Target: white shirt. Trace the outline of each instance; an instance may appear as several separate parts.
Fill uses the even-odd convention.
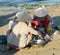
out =
[[[13,20],[10,20],[8,26],[9,24],[9,31],[14,23]]]
[[[27,23],[21,22],[17,22],[19,23],[15,25],[11,33],[8,38],[8,43],[10,43],[20,47],[25,47],[29,42],[31,38],[32,37],[28,37],[28,32],[32,33],[33,34],[38,35],[38,31],[35,30],[26,24]]]

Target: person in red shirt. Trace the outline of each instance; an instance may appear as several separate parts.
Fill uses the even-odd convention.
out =
[[[42,33],[45,35],[46,31],[47,33],[47,29],[48,25],[50,25],[52,21],[50,16],[48,14],[48,9],[44,7],[39,7],[41,8],[37,8],[34,12],[34,15],[32,23],[31,23],[34,28],[35,29],[36,29]],[[40,30],[42,28],[45,30],[43,31],[42,29],[42,32]],[[49,30],[50,32],[50,29]],[[44,31],[45,31],[45,32],[44,33]]]

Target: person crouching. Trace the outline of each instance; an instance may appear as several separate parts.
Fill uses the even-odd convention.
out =
[[[39,7],[41,8],[37,8],[34,12],[34,14],[32,24],[33,27],[42,33],[43,37],[45,34],[46,33],[50,32],[52,23],[52,20],[48,13],[48,9],[45,7]]]

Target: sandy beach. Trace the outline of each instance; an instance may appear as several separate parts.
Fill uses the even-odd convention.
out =
[[[60,55],[60,37],[57,38],[59,39],[57,39],[53,41],[53,40],[45,45],[46,46],[40,47],[35,47],[37,48],[32,47],[28,49],[29,48],[22,49],[21,51],[11,50],[7,50],[7,48],[5,51],[1,51],[1,45],[4,49],[4,47],[5,46],[5,49],[6,47],[6,45],[2,44],[5,45],[3,46],[0,44],[0,55],[54,55],[52,54],[56,55]],[[11,18],[14,18],[15,12],[16,11],[6,11],[8,12],[4,11],[0,11],[0,35],[6,35],[6,33],[8,29],[8,23]],[[53,18],[55,24],[53,24],[55,25],[58,24],[56,25],[60,25],[60,6],[56,5],[58,6],[53,6],[47,7],[49,11],[49,15]],[[30,9],[29,12],[30,16],[33,17],[34,12],[35,8],[34,9]],[[59,35],[60,35],[60,34],[59,33]]]

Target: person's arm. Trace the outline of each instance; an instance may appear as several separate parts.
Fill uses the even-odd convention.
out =
[[[40,32],[37,31],[32,28],[33,27],[28,26],[28,31],[33,34],[37,35],[41,35]]]

